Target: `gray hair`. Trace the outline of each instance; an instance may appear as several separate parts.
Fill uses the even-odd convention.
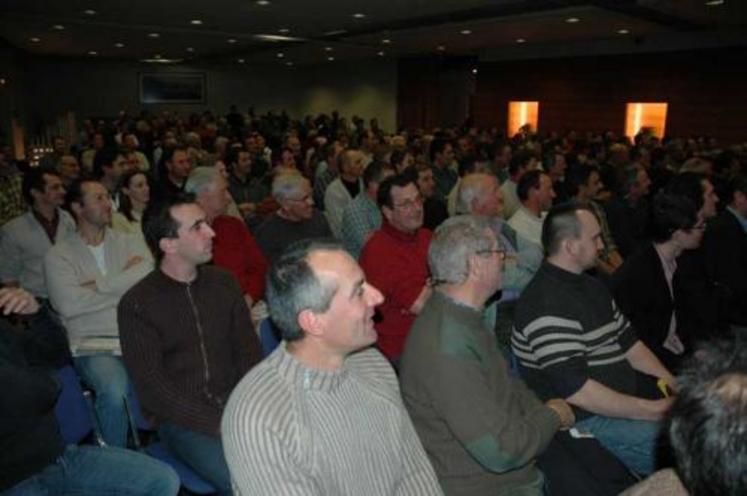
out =
[[[218,177],[222,177],[219,171],[214,167],[199,166],[192,170],[185,184],[184,188],[185,192],[198,196],[213,185]]]
[[[335,282],[318,278],[308,262],[310,254],[315,251],[344,251],[342,245],[334,240],[318,239],[304,239],[289,246],[272,265],[267,275],[266,296],[270,315],[273,322],[281,329],[283,337],[287,342],[303,338],[304,334],[298,323],[298,315],[304,310],[309,310],[315,313],[322,313],[327,311],[338,288]]]
[[[469,260],[471,256],[481,251],[493,249],[494,237],[489,234],[489,224],[485,218],[471,215],[460,215],[448,219],[439,226],[434,233],[428,251],[428,261],[433,279],[439,282],[453,284],[459,284],[465,281],[469,274]]]
[[[294,173],[282,173],[275,178],[272,184],[272,195],[275,200],[280,201],[293,198],[295,195],[296,197],[305,185],[309,185],[309,181],[300,174]]]
[[[495,177],[487,173],[475,172],[466,175],[460,180],[458,192],[456,212],[459,214],[472,214],[473,202],[477,199],[482,198],[485,192],[485,183],[484,179],[487,177]]]

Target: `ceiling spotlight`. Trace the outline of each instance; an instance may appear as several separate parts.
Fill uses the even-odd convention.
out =
[[[623,28],[618,30],[617,33],[622,35],[629,34],[629,30]]]
[[[381,43],[382,42],[384,44],[391,44],[391,40],[389,39],[382,39]]]
[[[353,18],[358,19],[362,19],[366,17],[366,14],[362,13],[354,13],[352,16]]]
[[[565,20],[566,23],[572,24],[580,22],[580,19],[576,17],[570,17]]]
[[[191,53],[195,51],[193,47],[188,47],[187,46],[186,51]]]
[[[87,15],[92,16],[97,14],[97,11],[90,9],[88,9],[83,11],[83,14]]]
[[[329,46],[325,46],[327,47],[324,47],[324,49],[326,52],[330,52],[333,51],[333,47]]]
[[[0,86],[4,86],[6,83],[6,79],[4,78],[0,78]]]
[[[64,26],[60,24],[55,24],[57,25],[53,25],[53,29],[60,31],[65,29],[65,26]]]
[[[239,64],[243,64],[245,63],[245,59],[241,58],[237,59],[237,61]]]
[[[119,42],[117,44],[116,42],[114,46],[117,48],[124,48],[125,45],[123,43]]]
[[[282,28],[278,29],[278,32],[282,34],[287,34],[291,31],[290,30],[289,28]]]
[[[385,56],[385,52],[384,51],[380,51],[376,53],[378,54],[376,55],[381,56]]]
[[[473,68],[471,72],[476,75],[478,73],[478,69],[477,68]]]
[[[708,0],[704,2],[706,6],[718,6],[724,4],[724,0]]]
[[[151,38],[155,39],[160,37],[160,34],[155,32],[147,34],[149,38]]]
[[[521,44],[521,43],[525,43],[527,41],[523,38],[519,38],[515,40],[517,44],[518,43]]]
[[[31,37],[30,40],[32,43],[37,43],[41,41],[40,38],[36,37]]]
[[[195,25],[202,25],[203,23],[203,21],[199,19],[192,19],[191,21],[190,19],[190,24]]]
[[[280,52],[278,52],[276,56],[278,57],[276,58],[282,58],[284,57],[284,53]]]
[[[331,56],[326,58],[328,59],[327,60],[331,62],[335,60],[335,58]]]
[[[99,54],[97,53],[99,52],[95,51],[92,50],[87,52],[89,56],[95,56]]]
[[[438,51],[444,51],[446,50],[446,46],[442,45],[440,45],[436,47]]]
[[[270,1],[268,0],[257,0],[256,3],[259,6],[266,6],[270,4]]]
[[[288,61],[284,64],[287,66],[292,66],[294,65],[292,61]]]
[[[472,31],[468,29],[465,29],[460,31],[460,33],[464,35],[468,35],[472,34]]]
[[[233,44],[237,43],[237,40],[233,38],[229,38],[228,40],[227,38],[227,43],[232,44]]]

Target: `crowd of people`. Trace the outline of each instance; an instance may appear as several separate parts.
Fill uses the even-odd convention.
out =
[[[0,488],[10,493],[175,494],[180,484],[172,468],[133,450],[129,399],[134,398],[169,450],[222,494],[575,494],[742,494],[747,491],[745,402],[747,388],[747,144],[723,147],[710,138],[658,138],[645,128],[632,140],[610,132],[537,134],[526,125],[513,137],[471,125],[385,132],[376,121],[330,113],[295,121],[285,114],[241,113],[234,105],[225,116],[160,112],[85,121],[74,138],[55,137],[53,151],[32,166],[0,151],[0,346],[0,382],[5,383]],[[49,372],[70,364],[95,397],[93,408],[106,447],[63,446],[52,415],[59,388]]]

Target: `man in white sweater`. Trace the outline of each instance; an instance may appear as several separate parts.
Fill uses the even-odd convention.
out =
[[[268,277],[267,298],[273,320],[282,330],[285,341],[266,359],[250,371],[232,393],[223,416],[221,429],[225,454],[237,494],[295,494],[442,495],[436,477],[402,402],[397,379],[389,363],[372,345],[377,336],[373,326],[374,308],[384,300],[381,293],[365,281],[363,271],[338,243],[305,240],[291,246],[275,263]]]
[[[53,246],[46,255],[44,267],[51,304],[60,315],[68,334],[71,350],[77,370],[96,394],[95,409],[104,439],[111,446],[125,446],[128,424],[123,399],[127,389],[128,379],[121,357],[117,319],[117,305],[122,295],[153,268],[145,246],[139,238],[109,229],[112,208],[108,191],[100,182],[83,179],[71,185],[66,197],[66,205],[73,214],[77,224],[77,233]]]

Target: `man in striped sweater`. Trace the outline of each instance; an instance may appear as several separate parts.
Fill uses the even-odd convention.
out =
[[[650,474],[654,469],[654,449],[660,420],[671,404],[671,399],[648,400],[636,396],[636,371],[662,379],[674,386],[674,378],[647,347],[639,340],[603,285],[583,272],[595,265],[598,251],[603,247],[599,224],[590,208],[574,204],[563,204],[553,208],[544,223],[542,241],[548,256],[545,262],[522,294],[517,305],[512,341],[512,349],[519,362],[522,375],[530,387],[544,400],[557,397],[565,398],[574,408],[577,420],[576,429],[593,435],[630,469],[642,475]]]
[[[223,416],[221,428],[225,454],[237,495],[442,495],[435,475],[402,402],[396,376],[387,360],[371,346],[377,338],[373,325],[374,308],[384,300],[381,293],[366,282],[363,271],[338,243],[305,239],[289,247],[274,264],[268,276],[267,299],[273,320],[282,330],[285,341],[276,351],[244,377],[232,394]]]

